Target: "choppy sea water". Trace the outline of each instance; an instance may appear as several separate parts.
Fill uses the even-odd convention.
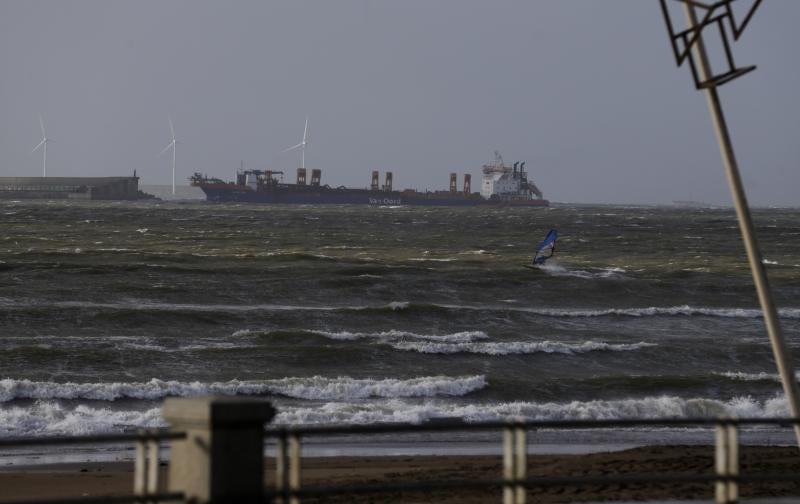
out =
[[[267,397],[278,407],[277,424],[416,422],[455,417],[470,422],[517,417],[530,419],[698,417],[725,414],[751,417],[787,415],[787,411],[732,210],[559,205],[548,209],[269,206],[204,203],[0,201],[0,436],[125,432],[137,427],[163,425],[159,408],[164,397],[221,394]],[[800,210],[764,209],[754,214],[785,334],[797,356],[800,348]],[[534,245],[552,227],[561,233],[555,258],[539,271],[525,269]],[[777,435],[767,429],[755,432],[756,441]],[[672,440],[668,432],[656,431],[656,439]]]

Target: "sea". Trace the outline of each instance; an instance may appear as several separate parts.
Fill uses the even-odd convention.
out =
[[[738,416],[769,417],[789,415],[732,209],[553,204],[550,208],[459,208],[247,205],[186,201],[121,202],[1,200],[0,217],[0,438],[128,432],[141,427],[165,427],[160,411],[164,398],[213,395],[249,396],[267,399],[277,407],[276,425],[319,424],[425,423],[445,419],[470,423],[508,419],[598,419]],[[796,357],[800,351],[800,209],[756,209],[753,214],[784,333]],[[712,442],[714,434],[704,428],[643,429],[536,433],[544,447],[628,445],[646,443]],[[560,232],[554,257],[541,269],[527,269],[535,246],[552,227]],[[790,430],[760,426],[744,433],[750,443],[793,443]]]

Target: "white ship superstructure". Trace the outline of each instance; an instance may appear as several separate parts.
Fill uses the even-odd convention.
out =
[[[505,166],[502,157],[496,150],[494,162],[483,166],[483,180],[481,188],[481,195],[487,199],[497,199],[509,201],[543,199],[542,193],[532,181],[528,180],[525,170],[525,162],[515,162],[512,167]]]

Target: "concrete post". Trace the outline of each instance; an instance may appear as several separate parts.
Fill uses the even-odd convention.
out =
[[[206,397],[202,398],[169,398],[164,403],[162,414],[173,430],[187,433],[186,440],[172,441],[168,487],[171,492],[183,492],[186,499],[200,503],[211,502],[262,502],[264,491],[263,449],[264,435],[264,424],[274,417],[275,411],[269,402],[249,398],[227,397]]]

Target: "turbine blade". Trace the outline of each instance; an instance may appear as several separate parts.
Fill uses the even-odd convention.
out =
[[[46,138],[46,135],[44,123],[43,118],[41,114],[39,114],[39,118],[40,126],[42,133],[43,138],[47,139]]]
[[[174,140],[168,144],[158,155],[157,157],[161,157],[164,153],[168,151],[170,147],[174,147],[175,142]]]
[[[173,142],[175,141],[175,134],[173,124],[171,118],[171,116],[168,116],[168,119],[171,133]]]
[[[308,119],[308,117],[306,115],[305,124],[303,136],[303,142],[301,143],[305,144],[307,140]]]
[[[32,149],[31,154],[38,150],[40,147],[46,143],[46,139],[42,139],[38,145],[34,148]]]
[[[287,152],[302,147],[304,144],[304,142],[300,142],[302,143],[297,144],[282,151],[283,152]]]

